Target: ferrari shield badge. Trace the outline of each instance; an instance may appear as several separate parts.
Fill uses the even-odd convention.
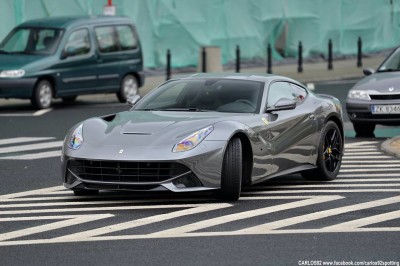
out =
[[[124,152],[124,149],[120,149],[118,153],[121,154]]]

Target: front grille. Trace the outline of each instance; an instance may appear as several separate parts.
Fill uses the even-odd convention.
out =
[[[371,94],[369,95],[372,100],[395,100],[400,99],[400,94],[379,94],[371,95]]]
[[[178,163],[162,162],[148,162],[104,161],[80,160],[70,160],[68,163],[68,170],[70,171],[81,179],[85,181],[127,183],[133,183],[131,184],[139,183],[143,184],[150,183],[159,183],[190,172],[190,169],[184,165]]]

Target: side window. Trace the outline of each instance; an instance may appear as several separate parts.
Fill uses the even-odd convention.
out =
[[[285,82],[273,82],[275,83],[271,84],[268,92],[267,105],[269,107],[274,106],[277,101],[282,98],[286,98],[294,100],[296,100],[296,95],[293,89],[289,83]]]
[[[96,27],[95,29],[95,33],[100,53],[105,53],[114,52],[119,50],[113,26],[105,26],[101,27]]]
[[[69,37],[64,49],[68,54],[72,54],[73,56],[82,55],[89,53],[91,45],[90,42],[89,33],[87,29],[81,29],[73,32]]]
[[[307,91],[303,88],[295,84],[291,83],[290,84],[290,85],[293,89],[296,96],[296,99],[295,99],[298,104],[300,104],[304,101],[307,96]]]
[[[137,46],[137,41],[134,35],[133,30],[130,26],[126,25],[120,25],[122,26],[117,26],[116,29],[119,40],[120,46],[121,46],[121,50],[131,50],[136,48]]]

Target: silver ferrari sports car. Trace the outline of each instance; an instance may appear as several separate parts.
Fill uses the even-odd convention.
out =
[[[78,195],[94,194],[101,190],[159,191],[190,192],[214,190],[225,200],[238,200],[243,185],[250,185],[275,177],[300,172],[304,178],[315,180],[332,180],[336,177],[340,169],[344,146],[342,111],[340,102],[332,96],[315,94],[309,91],[300,83],[288,78],[272,75],[227,74],[223,75],[197,74],[189,77],[167,81],[142,98],[137,95],[129,100],[132,107],[129,111],[88,119],[74,126],[65,138],[62,154],[62,177],[64,185]]]

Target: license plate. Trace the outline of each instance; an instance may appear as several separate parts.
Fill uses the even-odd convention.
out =
[[[374,114],[400,114],[400,105],[371,105],[371,112]]]

